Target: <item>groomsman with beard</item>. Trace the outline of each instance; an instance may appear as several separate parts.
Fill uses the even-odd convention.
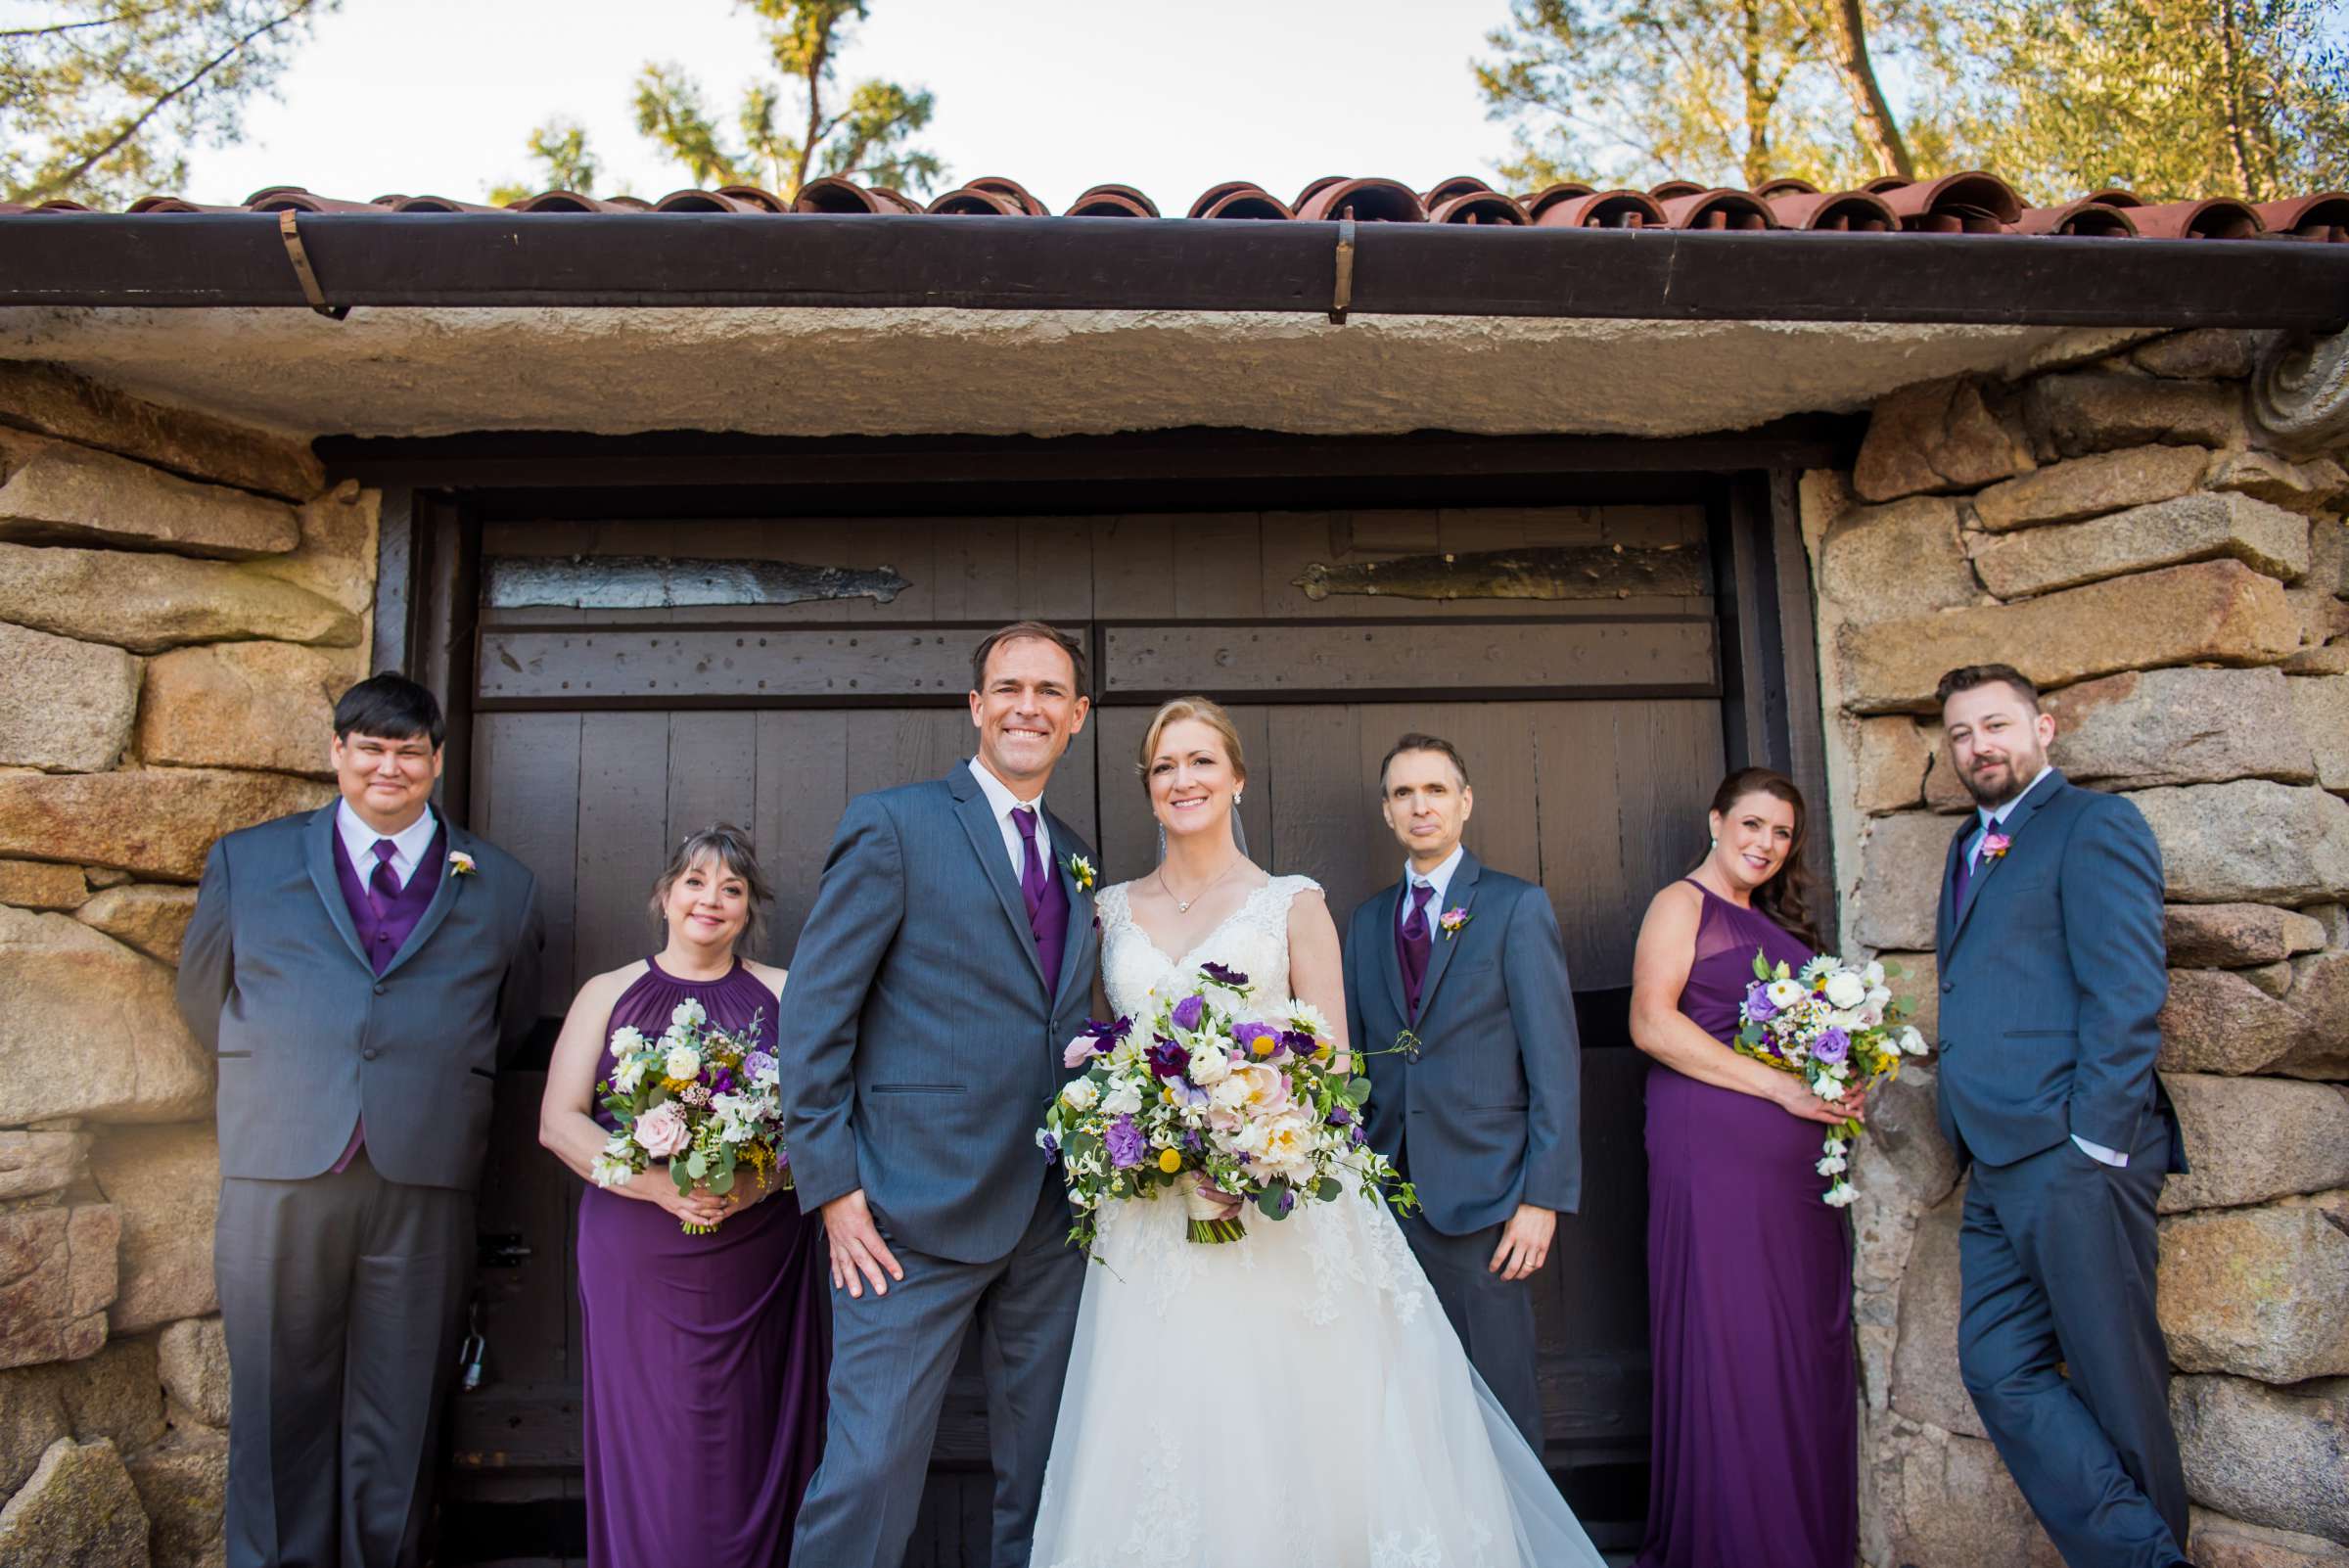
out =
[[[1414,1183],[1421,1207],[1401,1225],[1473,1364],[1539,1456],[1543,1450],[1531,1277],[1547,1260],[1559,1212],[1574,1212],[1580,1199],[1579,1038],[1560,930],[1543,889],[1481,864],[1460,843],[1475,803],[1463,760],[1450,741],[1415,732],[1399,739],[1380,766],[1381,812],[1407,856],[1401,880],[1363,902],[1353,914],[1344,947],[1349,1038],[1367,1054],[1404,1042],[1405,1050],[1365,1058],[1373,1088],[1365,1126],[1370,1144]]]
[[[221,1176],[214,1258],[232,1399],[224,1533],[228,1568],[290,1564],[415,1564],[429,1511],[437,1421],[455,1364],[461,1308],[476,1248],[475,1210],[498,1065],[537,1016],[542,925],[529,869],[438,814],[430,801],[442,767],[443,715],[431,691],[389,672],[354,685],[336,706],[330,754],[342,799],[223,837],[210,851],[183,948],[176,998],[193,1032],[218,1058],[217,1112]]]
[[[2161,853],[2142,813],[2127,800],[2072,786],[2047,760],[2055,720],[2040,711],[2036,686],[2012,667],[1992,664],[1950,670],[1937,690],[1950,761],[1978,807],[1952,837],[1938,912],[1940,1127],[1970,1170],[1960,1234],[1960,1378],[1994,1444],[2066,1562],[2076,1568],[2187,1568],[2188,1498],[2167,1400],[2169,1360],[2156,1313],[2156,1203],[2168,1172],[2186,1170],[2178,1123],[2154,1071],[2167,984]]]

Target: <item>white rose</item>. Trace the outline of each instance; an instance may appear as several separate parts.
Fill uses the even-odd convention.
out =
[[[614,1032],[611,1040],[611,1052],[616,1057],[622,1057],[645,1050],[649,1043],[641,1032],[632,1026],[623,1026]]]
[[[1228,1109],[1235,1109],[1247,1105],[1251,1094],[1251,1087],[1247,1079],[1227,1074],[1211,1090],[1211,1100],[1217,1106]]]
[[[1870,960],[1862,970],[1862,978],[1869,988],[1879,988],[1883,986],[1886,976],[1885,966],[1879,961]]]
[[[621,1094],[633,1094],[641,1085],[646,1071],[646,1058],[639,1056],[633,1056],[622,1061],[611,1076],[614,1086]]]
[[[1136,1114],[1141,1109],[1142,1099],[1139,1089],[1129,1081],[1121,1081],[1100,1101],[1100,1108],[1104,1114],[1112,1116]]]
[[[693,997],[687,997],[672,1010],[671,1019],[672,1026],[687,1028],[698,1027],[707,1021],[707,1014],[701,1003]]]
[[[1856,1009],[1865,1003],[1868,989],[1860,976],[1845,970],[1840,970],[1828,976],[1823,992],[1830,1005],[1839,1009]]]
[[[1090,1110],[1098,1103],[1100,1096],[1097,1088],[1090,1079],[1082,1078],[1069,1083],[1061,1092],[1061,1101],[1070,1108],[1081,1112]]]
[[[1789,979],[1781,979],[1771,982],[1767,989],[1767,993],[1773,1006],[1782,1011],[1793,1006],[1804,998],[1808,990],[1799,982]]]
[[[1880,1011],[1891,1003],[1893,996],[1891,991],[1880,983],[1871,984],[1866,994],[1865,1005]]]
[[[1192,1083],[1201,1087],[1211,1087],[1225,1081],[1231,1072],[1228,1056],[1221,1049],[1197,1049],[1192,1053],[1186,1072]]]
[[[1900,1049],[1907,1054],[1920,1056],[1926,1053],[1928,1048],[1927,1043],[1920,1032],[1912,1026],[1904,1026],[1899,1038]]]
[[[702,1066],[700,1054],[688,1045],[671,1045],[664,1059],[664,1076],[671,1080],[688,1081],[697,1078]]]

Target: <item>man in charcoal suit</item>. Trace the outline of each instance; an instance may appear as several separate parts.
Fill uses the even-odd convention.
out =
[[[1362,1052],[1379,1053],[1406,1035],[1416,1045],[1403,1052],[1367,1056],[1369,1142],[1414,1183],[1421,1206],[1402,1226],[1473,1364],[1537,1453],[1543,1452],[1531,1276],[1546,1262],[1559,1212],[1576,1210],[1580,1197],[1579,1038],[1562,939],[1543,890],[1481,864],[1459,843],[1474,805],[1464,761],[1451,742],[1408,733],[1388,753],[1380,771],[1381,813],[1407,855],[1402,880],[1364,901],[1352,916],[1344,948],[1349,1038]]]
[[[2166,980],[2161,853],[2142,816],[2129,801],[2074,787],[2046,759],[2055,729],[2030,681],[2009,666],[1988,665],[1950,670],[1938,687],[1950,760],[1978,806],[1952,838],[1939,905],[1939,1123],[1963,1161],[1971,1161],[1960,1233],[1959,1360],[1962,1380],[2001,1456],[2072,1568],[2184,1568],[2188,1504],[2167,1402],[2169,1360],[2156,1314],[2156,1203],[2167,1172],[2186,1170],[2177,1119],[2154,1072]]]
[[[438,1416],[453,1371],[496,1068],[536,1016],[542,929],[531,873],[503,853],[441,818],[430,802],[442,762],[443,715],[430,691],[393,673],[356,684],[336,707],[330,753],[342,796],[336,804],[227,835],[210,851],[182,952],[177,1000],[193,1031],[218,1057],[217,1116],[222,1177],[214,1259],[233,1396],[224,1543],[230,1568],[295,1565],[386,1568],[416,1562],[429,1507]]]

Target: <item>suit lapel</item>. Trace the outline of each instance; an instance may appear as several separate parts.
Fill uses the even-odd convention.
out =
[[[1954,836],[1945,854],[1945,869],[1936,903],[1936,947],[1938,953],[1945,956],[1954,941],[1957,922],[1955,902],[1957,873],[1965,844],[1975,829],[1978,818],[1970,814]]]
[[[1376,945],[1376,962],[1385,980],[1389,998],[1396,1015],[1407,1028],[1412,1022],[1406,1002],[1398,953],[1398,924],[1400,903],[1405,884],[1400,881],[1379,896],[1376,906],[1379,914],[1379,939]]]
[[[355,958],[369,967],[361,942],[341,886],[333,854],[339,804],[331,804],[316,812],[305,829],[305,856],[310,877],[329,917]]]
[[[386,977],[398,969],[424,946],[447,916],[459,896],[459,886],[471,877],[459,875],[454,865],[444,860],[433,899],[407,940],[393,956],[384,971]],[[464,834],[442,816],[444,848],[441,853],[464,852],[479,864],[478,846],[469,834]]]
[[[2019,839],[2036,813],[2068,783],[2059,770],[2050,769],[2050,773],[2027,791],[1994,831],[2002,832],[2010,840]],[[1961,938],[1974,911],[1981,905],[1990,882],[2011,854],[2010,851],[1981,864],[1970,876],[1964,906],[1956,911],[1948,945],[1952,950]]]
[[[1093,921],[1093,895],[1080,888],[1068,866],[1075,851],[1069,848],[1081,841],[1055,816],[1046,811],[1055,861],[1054,872],[1062,885],[1069,912],[1059,972],[1059,994],[1052,999],[1055,1014],[1077,980],[1079,961]]]
[[[1433,940],[1429,967],[1422,986],[1418,1017],[1424,1019],[1429,1016],[1437,989],[1445,975],[1463,933],[1446,933],[1440,928],[1442,910],[1431,907],[1429,913],[1436,919],[1437,929],[1431,933]],[[1461,861],[1447,891],[1450,908],[1471,909],[1482,866],[1473,854],[1464,853]]]
[[[945,779],[956,802],[956,812],[982,868],[1017,937],[1019,946],[1042,988],[1043,975],[1024,899],[1010,872],[1002,836],[986,794],[966,763],[958,763]]]

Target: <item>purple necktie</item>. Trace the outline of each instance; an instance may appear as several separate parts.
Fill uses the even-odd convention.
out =
[[[1016,807],[1011,814],[1021,837],[1023,846],[1022,893],[1032,924],[1036,921],[1042,907],[1047,883],[1036,841],[1038,822],[1036,811],[1032,807]]]
[[[373,853],[378,862],[368,881],[369,897],[379,919],[385,917],[392,900],[396,899],[403,889],[391,863],[397,851],[397,845],[391,838],[379,838],[373,847]],[[365,1133],[363,1116],[356,1123],[345,1149],[329,1171],[339,1175],[347,1169],[363,1145]]]
[[[1954,881],[1953,896],[1953,916],[1963,913],[1966,897],[1974,871],[1980,845],[1995,828],[1994,824],[1984,828],[1975,850],[1961,856]]]
[[[1413,888],[1411,906],[1402,923],[1399,948],[1407,1006],[1414,1022],[1419,1009],[1421,989],[1432,953],[1432,936],[1426,914],[1426,908],[1435,891],[1430,883],[1420,883]]]

